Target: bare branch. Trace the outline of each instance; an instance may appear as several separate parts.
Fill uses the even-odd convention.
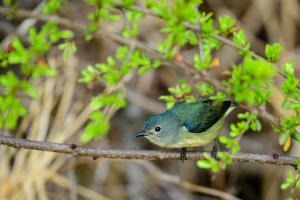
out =
[[[100,158],[117,159],[124,159],[128,160],[130,159],[153,160],[180,160],[180,156],[179,152],[169,151],[147,150],[136,150],[116,149],[112,149],[92,148],[79,146],[75,144],[62,144],[50,142],[35,141],[12,137],[0,135],[0,144],[16,148],[21,148],[35,150],[54,152],[68,154],[72,154],[75,156],[85,156],[90,157],[94,159]],[[232,159],[237,162],[252,163],[256,163],[276,165],[282,165],[291,166],[295,167],[295,161],[300,161],[300,157],[284,156],[277,156],[259,154],[243,153],[237,153],[239,154],[231,155]],[[201,152],[187,152],[187,160],[200,160],[204,159]]]

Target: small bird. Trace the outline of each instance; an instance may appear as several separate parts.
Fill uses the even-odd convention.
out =
[[[217,156],[217,148],[216,139],[220,131],[222,130],[225,118],[237,105],[236,101],[230,100],[219,101],[208,99],[199,99],[193,102],[181,102],[177,103],[170,109],[162,113],[157,114],[150,117],[144,122],[142,131],[137,133],[136,137],[144,137],[154,144],[166,148],[181,148],[180,155],[182,162],[186,159],[186,148],[191,147],[198,147],[203,146],[215,140],[214,146],[211,152],[211,155],[216,158]]]

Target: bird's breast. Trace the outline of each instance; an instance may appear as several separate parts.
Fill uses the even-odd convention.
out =
[[[179,130],[177,134],[174,134],[174,138],[169,142],[171,143],[165,144],[165,147],[170,148],[174,148],[193,147],[198,147],[203,146],[209,143],[215,139],[217,137],[221,130],[223,126],[224,122],[224,118],[222,118],[218,121],[211,127],[205,131],[200,133],[193,133],[189,132],[187,128],[183,126]]]

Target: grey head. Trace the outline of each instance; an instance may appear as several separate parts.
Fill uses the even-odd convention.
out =
[[[137,133],[136,137],[144,137],[148,139],[151,142],[159,146],[164,146],[172,142],[172,141],[176,136],[179,130],[180,126],[178,118],[173,113],[166,111],[168,112],[161,113],[150,117],[146,120],[145,121],[143,125],[143,130],[138,133]]]

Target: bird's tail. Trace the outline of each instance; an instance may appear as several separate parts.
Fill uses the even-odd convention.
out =
[[[228,107],[235,107],[239,105],[239,103],[233,100],[229,99],[228,100],[224,100],[223,103],[226,105],[228,105]]]
[[[224,100],[223,103],[223,104],[227,106],[228,109],[227,110],[225,113],[225,117],[226,116],[237,106],[238,106],[238,103],[236,101],[229,99],[228,100]]]

